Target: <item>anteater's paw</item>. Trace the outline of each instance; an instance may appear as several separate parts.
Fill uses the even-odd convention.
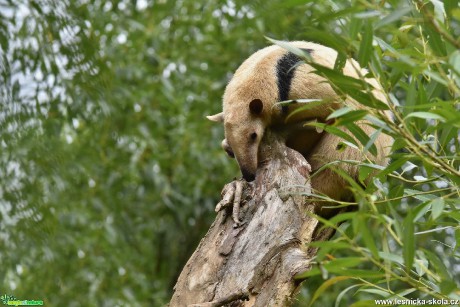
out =
[[[246,197],[244,197],[248,194],[243,192],[252,186],[251,184],[242,179],[235,180],[225,185],[221,193],[221,201],[216,205],[215,211],[218,212],[225,208],[232,207],[232,218],[234,222],[234,227],[237,227],[241,225],[241,221],[239,220],[240,206],[246,202]]]

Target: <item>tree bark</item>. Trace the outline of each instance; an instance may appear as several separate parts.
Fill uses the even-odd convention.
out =
[[[242,222],[237,226],[233,223],[231,209],[225,209],[219,212],[214,222],[185,266],[176,284],[170,306],[193,306],[197,307],[222,306],[289,306],[301,281],[294,278],[296,274],[308,270],[311,266],[310,261],[316,253],[316,248],[308,248],[307,244],[313,241],[326,240],[334,233],[330,230],[317,231],[319,223],[311,214],[315,209],[315,204],[300,193],[310,193],[309,175],[310,167],[302,155],[286,146],[282,135],[267,131],[259,151],[259,165],[255,181],[243,188],[241,209],[235,213]],[[231,183],[226,185],[223,193],[233,187]]]

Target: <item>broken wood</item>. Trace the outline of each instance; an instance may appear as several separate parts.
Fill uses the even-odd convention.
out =
[[[259,151],[260,164],[257,171],[256,180],[252,183],[241,185],[226,184],[222,196],[229,202],[235,202],[226,192],[233,187],[243,187],[242,192],[236,194],[234,198],[241,197],[240,211],[227,208],[219,212],[213,224],[185,266],[179,277],[170,303],[171,307],[180,306],[209,307],[214,306],[286,306],[290,305],[301,281],[294,279],[295,275],[310,268],[312,259],[316,253],[316,248],[308,248],[308,243],[319,240],[327,240],[334,232],[329,230],[318,231],[320,224],[312,215],[316,204],[300,193],[310,193],[309,175],[311,170],[306,160],[297,152],[285,146],[282,135],[267,131]],[[241,223],[235,225],[233,219]]]

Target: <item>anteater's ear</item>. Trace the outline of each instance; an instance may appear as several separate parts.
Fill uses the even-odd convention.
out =
[[[261,114],[261,113],[263,109],[263,102],[259,99],[255,99],[251,101],[249,105],[250,110],[253,115],[257,115]]]
[[[209,120],[216,122],[223,122],[224,120],[223,112],[219,113],[214,115],[206,116]]]

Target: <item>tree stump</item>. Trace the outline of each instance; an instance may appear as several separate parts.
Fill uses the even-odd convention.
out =
[[[320,223],[310,214],[314,212],[315,204],[300,193],[309,193],[311,188],[309,182],[310,166],[301,154],[285,146],[282,134],[266,131],[259,152],[259,164],[255,182],[245,185],[242,196],[242,204],[239,214],[240,224],[235,226],[232,218],[231,210],[225,209],[219,212],[216,219],[183,269],[174,288],[174,293],[169,306],[193,306],[197,307],[220,306],[289,306],[301,281],[293,279],[295,275],[310,268],[310,262],[317,250],[306,246],[312,241],[328,239],[332,234],[332,230],[315,231]]]

